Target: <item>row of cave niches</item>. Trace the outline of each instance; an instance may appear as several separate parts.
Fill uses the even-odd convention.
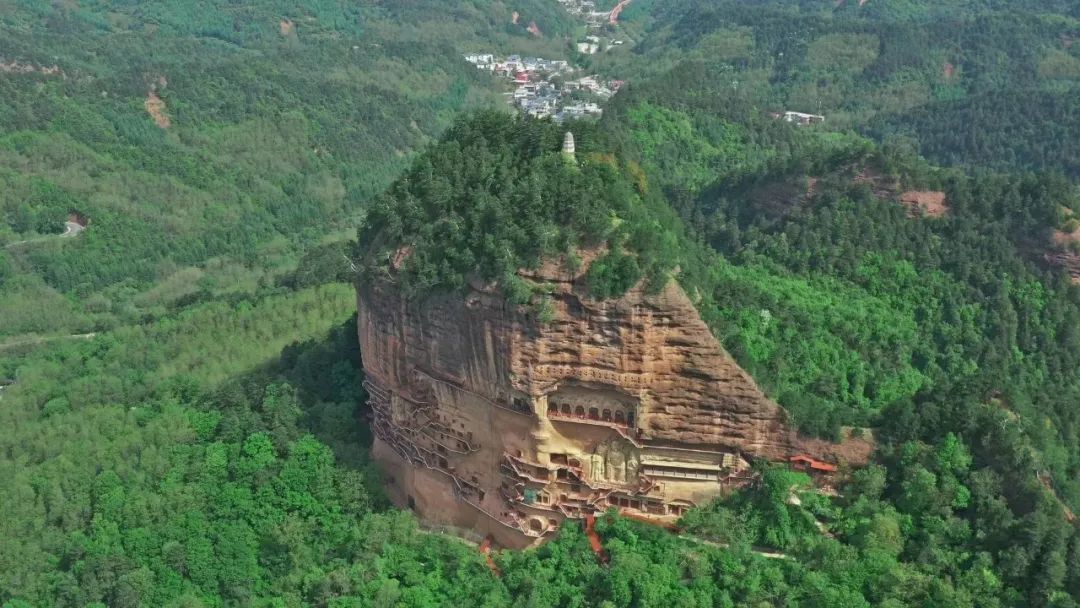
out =
[[[586,420],[596,422],[602,422],[632,429],[635,425],[636,420],[634,411],[628,411],[616,408],[610,408],[586,407],[582,405],[572,405],[567,402],[550,401],[548,405],[547,416],[552,419]]]

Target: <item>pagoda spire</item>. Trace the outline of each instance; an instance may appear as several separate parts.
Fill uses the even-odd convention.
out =
[[[571,131],[567,131],[565,134],[562,149],[562,154],[569,160],[575,160],[575,154],[576,150],[574,137]]]

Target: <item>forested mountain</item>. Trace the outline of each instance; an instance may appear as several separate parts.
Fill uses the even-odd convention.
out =
[[[1014,168],[1054,168],[1076,179],[1080,174],[1080,152],[1074,135],[1080,127],[1080,104],[1076,103],[1077,90],[1076,86],[1059,91],[1053,91],[1009,88],[963,99],[928,105],[871,121],[867,133],[876,138],[911,137],[917,142],[920,152],[943,163],[1006,170]]]
[[[1074,230],[1080,199],[1077,188],[1080,7],[1071,1],[634,0],[609,32],[631,43],[588,58],[568,50],[580,26],[553,1],[383,2],[0,2],[0,488],[0,607],[178,606],[489,607],[824,606],[1074,607],[1080,604],[1080,536],[1072,510],[1080,507],[1080,289],[1045,259],[1054,229]],[[457,289],[471,271],[503,284],[510,304],[544,305],[506,272],[581,244],[606,243],[615,254],[589,280],[595,295],[615,294],[637,279],[681,281],[723,344],[807,434],[871,433],[877,445],[874,461],[828,498],[808,490],[806,478],[780,467],[762,469],[759,484],[686,515],[678,536],[610,514],[596,522],[609,562],[599,563],[582,531],[572,526],[537,550],[483,555],[453,536],[421,530],[410,514],[390,509],[367,454],[368,434],[345,241],[359,224],[355,269],[370,273],[401,245],[415,246],[405,272],[414,292]],[[503,107],[491,80],[458,57],[487,48],[574,58],[594,70],[629,79],[599,123],[575,124],[578,164],[559,155],[564,127],[472,109]],[[825,115],[825,123],[798,127],[770,114],[792,110]],[[81,235],[58,237],[73,210],[90,220]]]
[[[503,113],[489,112],[452,127],[443,141],[433,146],[384,193],[373,200],[357,240],[354,262],[367,278],[384,275],[398,252],[407,247],[409,254],[397,270],[404,290],[413,295],[462,289],[471,277],[500,282],[518,304],[529,301],[529,288],[515,276],[519,268],[538,268],[543,262],[561,254],[576,256],[581,249],[603,247],[608,252],[589,269],[590,290],[601,299],[619,295],[643,279],[655,288],[663,285],[680,262],[677,251],[681,226],[661,198],[650,196],[639,167],[621,167],[604,132],[587,123],[575,123],[581,159],[567,157],[559,150],[566,131],[546,121],[509,121]]]
[[[418,148],[440,133],[460,109],[501,105],[492,80],[459,59],[461,52],[480,46],[559,54],[564,48],[560,36],[574,25],[567,15],[543,1],[515,4],[523,20],[514,25],[511,7],[497,1],[449,5],[436,2],[383,3],[345,2],[254,4],[175,2],[69,4],[5,2],[0,11],[0,224],[0,310],[5,320],[0,335],[88,331],[157,314],[176,303],[229,291],[247,291],[277,282],[296,264],[297,252],[344,233],[362,213],[361,201],[384,188]],[[93,226],[77,239],[36,238],[61,232],[71,210],[88,217]],[[546,32],[539,38],[524,30],[532,19]]]
[[[721,5],[688,2],[655,7],[645,40],[615,62],[641,55],[671,67],[635,84],[612,102],[604,122],[700,237],[740,266],[760,269],[743,275],[720,307],[729,344],[750,368],[765,364],[758,375],[806,425],[819,431],[858,420],[860,413],[913,397],[940,382],[961,383],[985,373],[1000,377],[1001,369],[982,360],[985,356],[1022,367],[1033,366],[1049,345],[1075,334],[1075,322],[1066,316],[1025,349],[1009,328],[1006,349],[1017,359],[976,353],[992,349],[990,336],[1012,323],[990,320],[997,314],[1014,317],[1014,310],[979,312],[975,328],[946,312],[967,297],[974,312],[1003,295],[997,277],[1007,271],[1018,285],[1039,280],[1065,302],[1075,299],[1060,273],[1048,272],[1039,255],[1049,247],[1050,232],[1077,203],[1075,186],[1058,176],[962,175],[929,167],[914,152],[932,149],[962,165],[976,158],[983,167],[1018,169],[1041,167],[1071,172],[1075,165],[1068,150],[1074,144],[1076,103],[1068,103],[1080,81],[1075,75],[1039,79],[1038,64],[1059,59],[1080,25],[1065,6],[985,5],[948,10],[939,3],[859,7],[785,2]],[[943,219],[912,223],[896,200],[906,191],[941,191],[951,207]],[[1023,118],[982,121],[972,108],[1003,110],[985,99],[1010,100],[1019,113],[1020,94],[1008,92],[1019,83],[1027,83],[1026,101],[1045,100],[1051,115],[1026,109]],[[955,81],[955,102],[936,101],[933,91],[945,85],[935,63],[944,51],[932,41],[958,40],[950,51],[968,71]],[[884,92],[895,82],[922,80],[926,95],[908,99],[909,110],[896,114],[876,103],[898,101]],[[908,271],[954,284],[933,287],[942,308],[928,311],[926,295],[900,279]],[[787,109],[822,111],[825,124],[797,129],[769,112]],[[811,98],[808,87],[837,92],[831,101],[820,98],[820,109],[799,105]],[[902,346],[943,341],[948,357]],[[780,270],[799,281],[757,280],[762,270]],[[935,121],[954,113],[963,119],[957,129],[944,128]],[[764,308],[786,321],[762,324],[755,313]],[[877,146],[853,132],[866,127],[885,141]],[[1061,380],[1073,385],[1071,364],[1059,366]],[[927,135],[916,140],[894,137],[898,129]],[[792,321],[801,329],[784,337],[781,329]],[[845,304],[820,306],[840,293]],[[1042,383],[1055,374],[1031,370]],[[970,341],[970,355],[955,356]],[[1009,308],[1027,306],[1014,298]]]
[[[698,63],[707,71],[702,75],[717,93],[753,107],[756,112],[793,111],[824,115],[830,129],[854,129],[879,138],[909,136],[930,159],[943,163],[1004,168],[1054,169],[1077,175],[1076,138],[1065,135],[1076,126],[1076,99],[1080,78],[1080,13],[1073,2],[825,2],[811,1],[701,2],[690,0],[652,4],[652,11],[640,17],[641,40],[634,49],[597,59],[598,66],[626,76],[635,72],[656,75],[679,64]]]
[[[792,478],[780,477],[756,490],[772,497],[750,495],[687,517],[688,528],[708,537],[781,547],[805,559],[822,551],[863,550],[876,554],[884,546],[856,542],[858,519],[873,514],[877,525],[896,528],[889,570],[913,568],[929,576],[927,589],[899,591],[873,572],[861,571],[859,580],[904,605],[940,591],[959,605],[1043,605],[1040,593],[1074,583],[1075,563],[1066,561],[1077,533],[1067,519],[1078,498],[1075,400],[1080,394],[1080,292],[1062,271],[1042,269],[1025,250],[1057,223],[1061,208],[1080,205],[1074,185],[1054,175],[965,175],[933,168],[902,150],[878,149],[866,140],[830,136],[783,123],[750,121],[740,126],[770,154],[753,175],[725,176],[695,193],[665,182],[696,157],[657,158],[619,106],[641,101],[634,93],[621,98],[600,127],[576,125],[584,154],[569,166],[558,152],[561,127],[485,114],[455,127],[376,202],[359,237],[358,262],[380,277],[395,263],[398,281],[412,293],[460,289],[472,274],[501,284],[510,305],[543,306],[543,298],[513,278],[512,271],[596,243],[621,253],[600,265],[618,269],[588,287],[602,297],[618,295],[647,272],[671,269],[728,348],[790,412],[803,431],[838,438],[841,425],[874,426],[882,468],[862,472],[841,501],[817,506],[844,541],[826,549],[804,514],[777,514]],[[941,188],[950,207],[941,218],[911,213],[898,198],[904,188]],[[996,574],[987,595],[961,580],[988,566]],[[663,202],[664,189],[685,213],[688,231]],[[651,135],[679,136],[666,122],[647,121]],[[842,581],[830,582],[830,600],[857,591]],[[720,144],[708,130],[697,135],[704,145]],[[795,583],[789,593],[804,600],[809,590]],[[648,104],[659,117],[675,111]]]

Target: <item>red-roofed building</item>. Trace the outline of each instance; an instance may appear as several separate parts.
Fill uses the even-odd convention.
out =
[[[789,461],[794,470],[815,473],[827,474],[837,472],[837,467],[835,465],[814,459],[807,455],[798,455],[790,457]]]

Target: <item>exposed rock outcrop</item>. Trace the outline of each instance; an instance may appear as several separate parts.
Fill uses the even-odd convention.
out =
[[[591,300],[574,276],[550,266],[523,276],[553,286],[554,320],[542,325],[534,316],[508,308],[499,292],[477,284],[464,296],[440,296],[418,305],[404,301],[387,282],[360,292],[362,350],[368,374],[394,384],[404,382],[408,367],[420,367],[492,398],[508,386],[535,400],[549,394],[566,380],[607,385],[641,400],[638,423],[642,440],[736,448],[750,455],[777,458],[786,456],[790,442],[783,410],[766,396],[720,345],[681,288],[673,280],[657,294],[648,294],[640,285],[613,302]]]
[[[16,61],[7,62],[0,56],[0,73],[13,74],[30,74],[39,73],[45,75],[58,75],[66,78],[66,75],[58,65],[44,66]]]
[[[1076,228],[1071,232],[1056,230],[1052,233],[1050,250],[1045,253],[1043,257],[1050,264],[1064,269],[1070,276],[1070,280],[1075,284],[1080,284],[1080,252],[1077,246],[1080,241],[1080,228]],[[1062,209],[1066,216],[1072,216],[1071,210]]]
[[[899,195],[899,200],[908,210],[909,215],[913,217],[925,216],[926,217],[943,217],[947,212],[948,208],[946,202],[946,196],[944,192],[936,191],[906,191]]]
[[[377,437],[374,453],[391,477],[391,496],[430,520],[491,534],[503,545],[521,546],[552,533],[565,517],[582,517],[615,505],[644,516],[673,519],[690,507],[749,480],[748,459],[782,460],[793,454],[795,437],[787,426],[785,412],[768,398],[722,348],[676,281],[656,293],[648,293],[639,285],[615,300],[598,301],[586,296],[581,270],[572,273],[553,263],[520,276],[549,288],[553,312],[544,324],[531,312],[507,305],[498,289],[475,282],[465,293],[443,294],[412,303],[401,295],[389,279],[359,288],[359,333]]]
[[[162,129],[168,129],[171,125],[171,121],[166,112],[167,109],[164,101],[154,90],[150,90],[144,102],[144,108],[158,127]]]

